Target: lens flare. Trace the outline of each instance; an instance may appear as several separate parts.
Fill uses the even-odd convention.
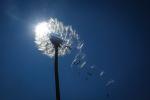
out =
[[[49,20],[42,22],[39,23],[35,28],[35,42],[39,50],[43,52],[45,54],[51,57],[53,57],[55,52],[54,47],[51,41],[50,40],[51,37],[54,36],[59,38],[64,41],[63,42],[60,46],[58,51],[58,55],[61,56],[62,56],[70,52],[70,49],[73,48],[73,44],[74,44],[76,40],[77,42],[79,38],[75,31],[73,30],[71,26],[66,26],[61,22],[59,21],[55,18],[50,18]]]

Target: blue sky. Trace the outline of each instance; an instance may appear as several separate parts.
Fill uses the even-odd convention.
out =
[[[44,55],[39,51],[38,51],[34,42],[34,26],[39,22],[47,19],[50,17],[55,17],[62,21],[67,25],[72,25],[73,27],[84,41],[85,45],[85,52],[87,55],[87,60],[89,64],[93,64],[103,68],[107,74],[106,79],[114,78],[115,82],[110,88],[106,88],[103,81],[96,77],[92,77],[88,80],[85,80],[84,75],[79,76],[76,70],[70,68],[70,56],[60,57],[59,61],[61,96],[62,100],[149,100],[150,86],[149,71],[150,61],[150,49],[149,28],[150,18],[148,1],[144,0],[138,1],[129,0],[125,1],[105,1],[97,0],[99,1],[91,0],[92,1],[76,0],[73,1],[69,0],[0,0],[0,46],[1,44],[0,53],[0,100],[54,100],[55,96],[53,64],[52,59]],[[107,97],[107,92],[111,93],[109,97]]]

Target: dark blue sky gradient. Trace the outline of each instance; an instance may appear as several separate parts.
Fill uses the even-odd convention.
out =
[[[89,64],[94,64],[98,66],[102,66],[107,73],[107,77],[115,80],[115,84],[108,90],[104,85],[103,81],[93,76],[90,80],[85,80],[83,77],[78,75],[76,71],[70,68],[70,56],[65,56],[60,58],[60,72],[61,94],[62,100],[150,100],[150,73],[149,75],[150,67],[150,36],[149,25],[150,21],[149,6],[148,0],[135,1],[131,0],[118,1],[112,0],[113,1],[105,0],[104,1],[98,0],[99,1],[77,0],[72,1],[70,0],[1,0],[0,3],[0,70],[0,100],[55,100],[54,76],[52,59],[44,55],[40,52],[37,49],[34,42],[34,26],[41,21],[46,20],[50,17],[55,17],[62,21],[67,25],[72,25],[73,27],[79,34],[86,44],[85,51],[87,55],[87,60]],[[105,96],[109,90],[110,94],[110,97]]]

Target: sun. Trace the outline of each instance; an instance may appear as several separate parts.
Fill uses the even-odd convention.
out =
[[[46,22],[41,22],[40,24],[39,22],[35,28],[35,33],[40,37],[41,37],[45,34],[47,34],[49,30],[48,27],[48,23]]]

